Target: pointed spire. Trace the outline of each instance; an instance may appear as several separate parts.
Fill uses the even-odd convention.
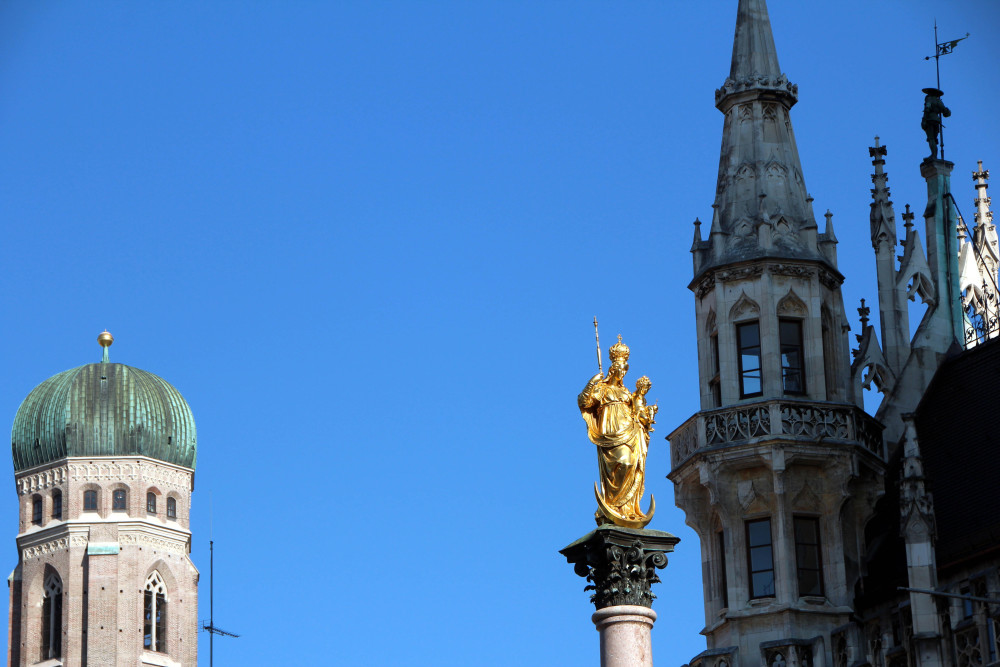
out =
[[[771,78],[778,78],[781,73],[765,0],[740,0],[739,4],[731,67],[730,78],[739,81],[753,76]]]
[[[780,69],[765,0],[739,0],[730,73],[722,87],[716,91],[716,106],[726,113],[728,105],[727,98],[743,91],[766,90],[777,92],[789,108],[795,104],[797,96],[797,86],[791,84]]]
[[[872,245],[877,251],[880,244],[886,243],[891,247],[895,246],[897,240],[893,206],[890,197],[890,191],[887,185],[888,175],[884,172],[885,158],[887,154],[887,147],[879,144],[879,136],[875,136],[875,146],[869,148],[869,154],[873,159],[872,163],[876,171],[870,176],[875,187],[871,189],[872,198],[870,220]]]
[[[828,208],[824,215],[826,222],[825,232],[826,242],[831,243],[838,243],[838,240],[835,234],[833,223],[833,214]]]
[[[697,250],[702,242],[701,229],[700,231],[701,222],[697,216],[693,224],[694,226],[694,236],[691,251],[693,252]]]
[[[902,216],[904,221],[905,235],[909,236],[909,233],[914,226],[913,222],[915,215],[910,209],[910,204],[905,204],[905,210]]]
[[[713,261],[702,269],[733,261],[772,256],[813,260],[830,264],[830,258],[817,247],[817,226],[807,192],[788,111],[796,102],[797,90],[780,71],[765,0],[739,0],[730,75],[716,94],[716,105],[725,116],[716,193],[718,220],[712,219]],[[727,234],[725,248],[718,246],[716,234]]]
[[[974,201],[976,207],[975,220],[976,225],[991,224],[993,215],[990,209],[991,199],[987,194],[989,170],[984,170],[981,159],[978,163],[978,171],[973,173],[973,178],[976,183],[975,187],[978,195]]]

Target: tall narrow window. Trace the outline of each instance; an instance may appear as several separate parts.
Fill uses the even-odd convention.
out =
[[[172,519],[177,519],[177,504],[176,499],[172,497],[168,497],[167,502],[167,518]]]
[[[147,513],[155,515],[157,510],[156,503],[156,494],[153,492],[147,492]]]
[[[62,519],[62,493],[59,489],[53,491],[52,496],[52,515],[53,519]]]
[[[724,534],[721,530],[717,532],[717,539],[719,554],[720,584],[722,601],[723,607],[729,607],[728,594],[728,588],[726,568],[726,556]]]
[[[748,550],[748,565],[750,573],[750,598],[774,597],[775,593],[775,587],[771,533],[770,518],[745,522]]]
[[[84,492],[83,501],[84,499],[83,507],[84,511],[97,511],[97,492],[94,490],[88,490]]]
[[[805,393],[805,386],[803,368],[803,355],[802,324],[800,320],[780,319],[779,324],[779,330],[783,391],[785,394],[800,395]]]
[[[145,650],[166,653],[167,649],[167,610],[166,587],[158,571],[153,571],[146,580],[144,596],[144,617],[143,646]]]
[[[713,331],[710,336],[709,340],[710,348],[711,377],[709,381],[709,385],[712,397],[713,407],[721,407],[722,403],[721,398],[720,367],[719,352],[718,335],[717,331]]]
[[[819,520],[815,518],[794,517],[794,527],[799,596],[823,596],[823,584],[819,524]]]
[[[43,593],[42,616],[41,659],[45,660],[61,657],[62,584],[58,574],[51,570],[45,577]]]
[[[127,507],[127,495],[125,490],[121,489],[113,490],[113,499],[112,510],[125,510]]]
[[[34,495],[32,501],[32,523],[39,525],[42,523],[43,515],[43,501],[40,495]]]
[[[835,400],[839,397],[838,388],[838,382],[839,378],[835,339],[833,334],[834,328],[833,319],[828,309],[824,306],[822,310],[821,322],[826,396],[826,400]]]
[[[740,392],[741,398],[760,396],[762,392],[761,357],[759,323],[755,321],[736,325],[740,379]]]

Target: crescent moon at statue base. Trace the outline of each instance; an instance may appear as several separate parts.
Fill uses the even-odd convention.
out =
[[[595,496],[599,506],[599,513],[610,520],[614,524],[629,528],[642,529],[651,521],[655,512],[655,499],[652,493],[650,496],[650,502],[646,513],[639,518],[631,520],[624,518],[606,503],[599,488],[598,482],[594,482]]]

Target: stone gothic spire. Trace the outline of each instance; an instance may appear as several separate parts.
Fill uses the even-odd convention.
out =
[[[797,102],[797,89],[780,70],[765,0],[740,0],[738,10],[730,75],[716,92],[716,106],[725,116],[715,203],[718,221],[713,220],[713,234],[696,260],[696,273],[721,264],[763,257],[818,260],[830,264],[829,253],[819,251],[817,226],[805,185],[788,110]]]
[[[889,176],[884,170],[887,149],[875,136],[875,146],[868,148],[874,169],[871,179],[874,186],[871,190],[872,198],[870,217],[871,242],[876,255],[876,263],[881,334],[886,360],[893,374],[899,375],[909,355],[909,321],[905,290],[899,290],[896,262],[897,233],[894,210],[888,185]],[[907,251],[904,256],[909,260],[911,255],[919,260],[923,259],[923,251],[916,253],[911,252],[920,239],[915,238],[916,231],[907,225],[907,237],[904,241]]]
[[[974,202],[976,208],[975,223],[971,241],[960,238],[959,263],[960,285],[963,295],[962,304],[971,320],[966,324],[967,332],[965,343],[968,347],[984,340],[1000,336],[1000,326],[997,321],[1000,308],[1000,291],[998,287],[998,269],[1000,265],[1000,250],[996,228],[990,208],[991,200],[987,193],[989,171],[984,169],[980,160],[977,171],[973,173],[977,195]],[[969,308],[974,315],[968,313]]]

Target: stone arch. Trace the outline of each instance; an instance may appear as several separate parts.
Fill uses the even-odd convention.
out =
[[[734,322],[742,320],[759,318],[760,309],[759,305],[745,294],[745,290],[730,310],[730,321]]]
[[[717,329],[717,320],[714,309],[710,308],[709,312],[705,320],[705,333],[710,334],[714,333]]]
[[[778,316],[804,318],[808,316],[808,308],[802,299],[798,297],[794,289],[789,289],[785,296],[778,302],[776,310]]]

